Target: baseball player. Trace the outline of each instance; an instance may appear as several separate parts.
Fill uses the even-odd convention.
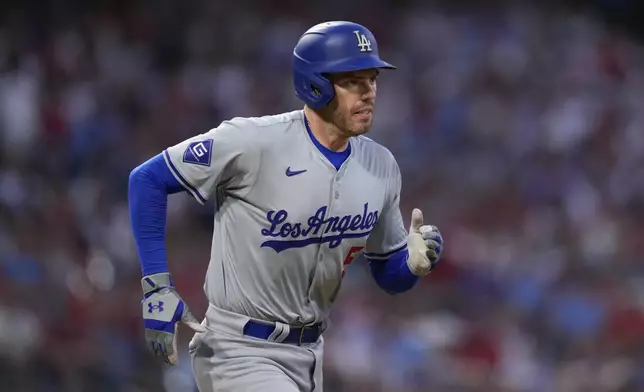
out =
[[[129,201],[132,226],[142,267],[143,315],[147,345],[151,352],[173,365],[178,361],[176,335],[180,322],[196,331],[189,345],[195,379],[200,391],[279,391],[322,391],[323,333],[328,324],[329,310],[337,296],[347,266],[359,256],[366,258],[376,284],[391,295],[411,290],[421,276],[427,275],[441,258],[443,241],[437,227],[424,224],[421,210],[413,209],[410,230],[405,229],[399,206],[401,175],[395,159],[387,149],[363,135],[371,129],[376,98],[376,83],[380,70],[396,68],[380,59],[376,39],[366,27],[350,22],[327,22],[312,27],[299,38],[292,57],[295,93],[305,104],[302,110],[254,118],[233,118],[208,131],[172,146],[130,172]],[[168,194],[187,191],[201,204],[211,200],[216,207],[211,255],[204,286],[209,305],[202,323],[193,316],[173,286],[166,258],[164,229]]]

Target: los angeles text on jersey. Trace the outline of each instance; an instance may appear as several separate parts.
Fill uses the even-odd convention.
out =
[[[279,252],[292,248],[298,248],[317,243],[329,243],[329,248],[334,248],[340,245],[343,239],[352,238],[359,238],[368,236],[378,221],[378,211],[369,211],[368,203],[364,203],[362,214],[327,217],[328,206],[322,206],[305,222],[288,222],[288,211],[282,209],[278,211],[270,210],[266,217],[271,226],[261,230],[261,234],[266,237],[281,238],[273,240],[268,240],[262,243],[261,247],[269,247]]]

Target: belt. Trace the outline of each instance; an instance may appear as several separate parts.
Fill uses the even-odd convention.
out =
[[[289,343],[298,345],[317,342],[323,331],[322,324],[318,323],[310,326],[289,326],[289,334],[281,340],[275,339],[276,342]],[[245,324],[243,331],[244,335],[250,336],[266,340],[273,340],[269,338],[276,332],[277,325],[273,323],[264,323],[251,320]]]

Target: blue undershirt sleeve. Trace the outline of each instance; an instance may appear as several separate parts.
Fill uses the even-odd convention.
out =
[[[129,176],[128,199],[131,225],[141,265],[143,276],[157,273],[168,272],[165,241],[166,216],[167,212],[167,196],[185,190],[168,168],[162,154],[159,154],[133,169]]]
[[[415,286],[419,279],[416,275],[412,274],[407,264],[408,252],[405,248],[393,254],[385,260],[379,259],[367,259],[369,263],[372,276],[380,288],[389,294],[393,295],[405,292],[409,290]]]

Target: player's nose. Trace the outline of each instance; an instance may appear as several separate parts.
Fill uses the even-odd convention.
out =
[[[375,85],[370,85],[365,88],[365,89],[361,97],[363,101],[371,103],[375,100],[376,96],[376,89]]]
[[[365,99],[374,98],[375,98],[377,87],[376,83],[371,79],[366,79],[366,78],[362,80],[361,79],[360,88],[361,98]]]

